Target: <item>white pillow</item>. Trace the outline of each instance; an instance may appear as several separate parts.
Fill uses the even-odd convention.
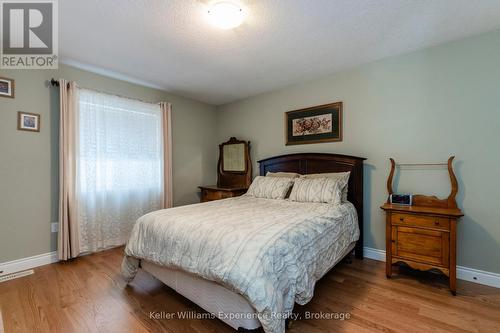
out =
[[[302,175],[301,177],[308,179],[319,178],[332,178],[339,179],[342,183],[346,183],[342,189],[342,202],[347,202],[348,190],[348,183],[350,175],[350,172],[338,172],[336,173],[328,173],[310,174]]]
[[[290,195],[290,200],[300,202],[330,203],[336,205],[341,204],[342,189],[345,185],[340,179],[334,178],[308,178],[302,177],[297,179],[296,179]]]
[[[253,180],[246,194],[257,198],[278,199],[284,199],[294,182],[293,178],[277,177],[270,177],[258,176]]]
[[[300,174],[292,172],[267,172],[266,175],[266,177],[278,177],[293,178],[297,178],[301,176]]]

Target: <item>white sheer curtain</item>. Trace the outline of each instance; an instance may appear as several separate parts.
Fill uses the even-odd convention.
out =
[[[79,109],[78,129],[79,128],[77,168],[77,196],[80,233],[80,253],[103,249],[124,244],[128,238],[134,222],[142,215],[161,208],[164,182],[162,118],[162,111],[159,105],[102,93],[85,89],[79,89],[78,99]]]

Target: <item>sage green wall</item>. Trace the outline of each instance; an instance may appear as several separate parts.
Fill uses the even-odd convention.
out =
[[[383,214],[379,207],[386,199],[386,181],[389,169],[388,157],[393,157],[400,162],[444,162],[451,155],[457,155],[456,169],[461,188],[457,201],[467,216],[458,225],[458,263],[462,266],[500,273],[500,214],[498,209],[500,178],[495,175],[500,165],[500,30],[487,34],[368,64],[321,79],[296,85],[219,107],[217,111],[217,132],[220,143],[232,135],[252,142],[252,157],[257,171],[257,159],[293,152],[323,152],[340,153],[366,157],[365,176],[365,246],[385,250],[385,227]],[[323,104],[342,100],[344,104],[344,142],[291,146],[284,146],[284,111]],[[403,192],[445,195],[449,194],[449,183],[446,170],[437,168],[402,169],[397,178],[398,190]]]
[[[57,221],[58,179],[58,97],[57,90],[48,86],[47,81],[54,77],[77,81],[80,86],[87,87],[153,102],[167,101],[173,104],[173,171],[174,205],[180,205],[198,202],[197,185],[214,183],[216,171],[215,138],[215,107],[176,96],[163,91],[145,87],[109,78],[67,66],[61,65],[59,70],[0,70],[0,76],[14,79],[16,84],[15,99],[4,98],[0,97],[0,263],[12,260],[49,252],[56,249],[56,234],[50,233],[50,223]],[[41,133],[33,133],[16,130],[17,110],[41,114]]]

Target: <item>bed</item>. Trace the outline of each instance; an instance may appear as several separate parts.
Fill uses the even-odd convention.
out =
[[[338,206],[320,203],[301,203],[284,200],[263,199],[246,196],[174,208],[150,213],[138,220],[127,246],[122,271],[126,280],[131,281],[140,267],[207,311],[239,331],[256,331],[262,328],[267,332],[276,333],[285,331],[285,321],[293,309],[294,303],[305,304],[312,298],[315,283],[343,258],[354,250],[356,258],[363,258],[362,236],[363,206],[363,158],[343,155],[309,153],[277,156],[259,161],[261,176],[271,172],[294,172],[302,174],[325,173],[350,171],[348,202]]]

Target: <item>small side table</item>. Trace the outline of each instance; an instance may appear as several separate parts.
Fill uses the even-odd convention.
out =
[[[210,201],[223,199],[240,196],[246,193],[249,187],[233,187],[235,188],[219,187],[214,185],[212,186],[198,186],[201,190],[201,202],[206,202]]]

